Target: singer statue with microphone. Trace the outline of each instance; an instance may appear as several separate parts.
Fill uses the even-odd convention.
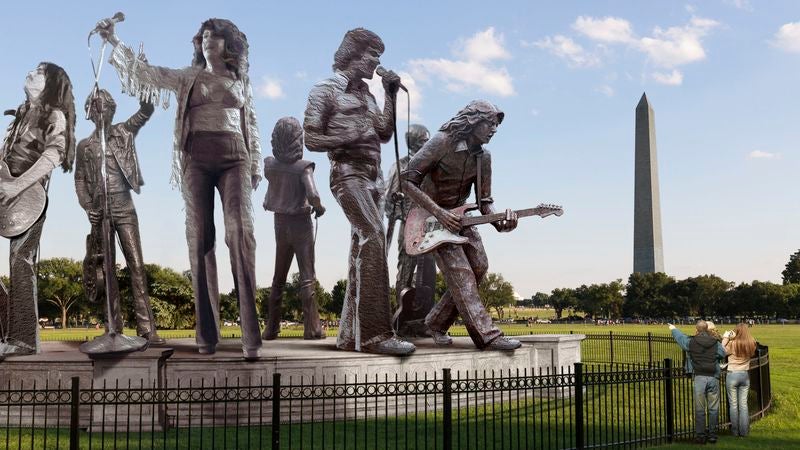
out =
[[[114,19],[101,20],[97,25],[98,33],[115,47],[110,60],[128,93],[166,105],[170,93],[176,93],[177,109],[174,137],[172,182],[181,188],[186,208],[186,235],[189,252],[196,313],[196,339],[199,353],[214,354],[220,338],[219,288],[216,268],[214,210],[215,190],[219,192],[222,204],[225,228],[225,241],[229,249],[235,289],[238,297],[242,332],[242,346],[245,359],[256,359],[262,343],[255,303],[255,243],[251,195],[261,179],[261,161],[260,142],[248,73],[248,43],[245,35],[229,20],[213,18],[203,22],[198,32],[192,39],[194,58],[191,66],[179,69],[156,66],[140,60],[129,47],[120,42],[114,31]]]
[[[379,109],[364,79],[371,79],[378,66],[384,45],[380,38],[369,30],[358,28],[347,32],[334,56],[334,76],[316,84],[310,92],[304,120],[306,146],[312,151],[327,152],[331,164],[330,189],[352,226],[347,288],[336,346],[341,349],[375,353],[403,355],[413,352],[415,348],[413,344],[398,339],[392,329],[389,296],[389,279],[386,255],[386,237],[382,220],[384,185],[381,169],[381,143],[388,142],[392,136],[396,94],[401,85],[399,76],[390,71],[380,71],[386,96],[383,111]]]
[[[158,336],[149,297],[139,230],[139,222],[131,192],[139,193],[143,182],[134,141],[139,131],[153,115],[154,105],[141,100],[139,110],[126,121],[111,125],[117,108],[110,92],[100,89],[90,94],[85,103],[86,116],[97,126],[91,136],[79,142],[77,149],[75,176],[75,187],[79,203],[86,212],[91,225],[91,232],[87,244],[87,256],[84,260],[84,287],[90,300],[98,301],[98,277],[92,277],[100,268],[95,255],[103,254],[103,216],[107,213],[111,220],[110,234],[106,237],[112,246],[111,257],[115,257],[115,234],[118,239],[130,273],[132,295],[138,335],[145,338],[151,345],[165,343],[164,339]],[[111,292],[110,310],[107,314],[106,330],[121,334],[123,323],[119,294]],[[104,274],[116,283],[115,274]],[[105,192],[103,188],[103,173],[106,177]],[[92,353],[93,347],[89,344],[87,353]],[[108,267],[114,267],[116,262],[112,261]],[[105,139],[105,147],[100,139]],[[105,172],[101,169],[105,162]]]

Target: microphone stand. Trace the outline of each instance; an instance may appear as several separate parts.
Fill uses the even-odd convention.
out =
[[[94,191],[102,196],[103,214],[102,229],[103,266],[105,290],[107,329],[106,333],[80,345],[80,351],[91,356],[110,356],[145,350],[149,344],[148,339],[138,336],[125,336],[122,331],[122,327],[117,331],[112,311],[114,311],[112,302],[120,303],[119,292],[113,260],[113,250],[112,246],[116,244],[112,239],[113,232],[107,181],[106,146],[106,128],[104,112],[101,107],[96,113],[100,115],[99,123],[101,150],[100,162],[101,166],[97,182],[101,183],[100,189]],[[94,102],[100,95],[99,80],[106,43],[104,42],[101,51],[100,67],[96,68],[92,59],[92,66],[95,77],[95,82],[90,109],[101,102]],[[90,61],[91,59],[91,45],[90,48]]]

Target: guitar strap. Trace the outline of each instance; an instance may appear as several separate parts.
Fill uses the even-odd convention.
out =
[[[477,171],[475,189],[475,193],[476,203],[480,212],[482,205],[481,206],[482,192],[482,163],[483,151],[476,153],[475,157],[476,159],[476,165]]]

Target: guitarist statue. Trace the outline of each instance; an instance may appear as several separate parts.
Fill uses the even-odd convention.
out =
[[[65,70],[55,64],[42,62],[27,75],[24,86],[26,101],[15,110],[6,111],[15,118],[9,127],[0,153],[0,235],[10,239],[10,293],[0,282],[0,358],[11,355],[25,355],[39,352],[36,261],[46,213],[46,189],[52,172],[59,164],[65,172],[71,171],[75,153],[74,129],[75,113],[71,82]]]
[[[400,169],[397,168],[397,163],[393,164],[389,173],[386,194],[385,212],[388,219],[387,238],[387,250],[391,243],[395,222],[400,221],[398,232],[398,271],[395,285],[398,309],[394,316],[393,325],[399,336],[406,337],[427,336],[427,328],[424,324],[424,318],[433,306],[436,268],[432,254],[425,254],[414,257],[407,254],[405,250],[404,233],[405,222],[412,205],[411,200],[400,194],[399,185],[399,173],[406,169],[409,160],[430,138],[430,132],[424,125],[412,124],[406,134],[406,141],[409,155],[399,159]]]
[[[461,219],[448,210],[464,205],[474,188],[480,213],[486,215],[494,213],[491,191],[491,160],[489,152],[482,146],[489,142],[505,115],[489,102],[478,100],[470,103],[442,126],[437,133],[411,159],[402,175],[404,190],[414,203],[431,214],[448,230],[467,238],[463,244],[445,244],[435,248],[434,256],[449,289],[426,317],[425,322],[436,345],[448,345],[453,342],[446,333],[460,314],[474,344],[480,349],[513,350],[522,345],[518,340],[506,338],[493,323],[478,294],[478,285],[488,270],[488,261],[480,236],[475,227],[462,228]],[[503,218],[492,223],[499,232],[508,232],[516,228],[518,221],[516,213],[507,209]],[[405,238],[407,247],[411,239],[407,225]]]
[[[134,142],[135,137],[154,112],[152,103],[140,102],[140,109],[126,121],[111,125],[116,109],[116,103],[106,90],[102,89],[91,94],[84,105],[88,118],[97,125],[93,134],[79,143],[77,149],[75,187],[80,205],[86,212],[91,225],[91,232],[87,239],[87,254],[84,260],[84,285],[88,299],[101,303],[105,301],[106,286],[110,286],[106,327],[107,333],[121,334],[123,325],[119,294],[115,274],[106,274],[104,270],[104,239],[108,239],[112,259],[107,267],[115,267],[115,234],[118,239],[130,273],[134,308],[138,335],[146,339],[149,344],[161,344],[165,342],[157,333],[147,289],[147,281],[144,268],[138,219],[131,192],[139,193],[143,183]],[[104,340],[98,340],[85,344],[86,353],[92,354],[109,352]],[[107,235],[103,236],[103,218],[111,220]],[[101,136],[105,132],[106,153],[103,159]],[[104,283],[104,276],[109,276],[111,283]],[[105,191],[103,184],[104,174],[106,181]]]

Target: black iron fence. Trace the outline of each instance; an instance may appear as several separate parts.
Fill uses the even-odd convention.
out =
[[[64,385],[39,385],[35,382],[0,387],[0,448],[299,448],[386,449],[518,448],[567,449],[652,446],[692,437],[695,428],[691,380],[680,363],[669,358],[659,361],[600,363],[586,362],[563,368],[498,372],[451,372],[448,368],[438,373],[389,378],[310,379],[310,383],[277,374],[260,380],[227,380],[211,385],[178,385],[159,388],[114,384],[81,389],[76,377]],[[760,418],[771,406],[768,348],[760,346],[758,356],[751,361],[751,417]],[[653,339],[621,340],[614,334],[614,357],[627,354],[617,345],[652,346]],[[727,402],[722,395],[720,422],[727,427]],[[598,347],[594,355],[605,354],[607,347]],[[724,394],[724,374],[721,389]]]

